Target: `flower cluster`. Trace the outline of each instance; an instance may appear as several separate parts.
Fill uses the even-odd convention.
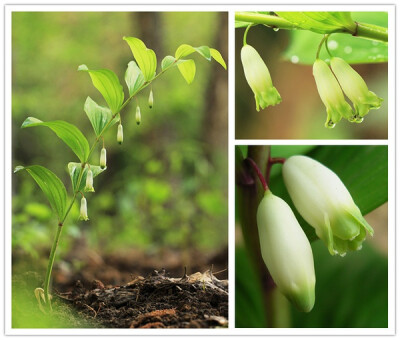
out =
[[[330,58],[330,68],[324,60],[316,59],[313,66],[313,73],[320,97],[326,107],[327,115],[325,126],[330,128],[334,127],[337,122],[344,118],[351,122],[359,123],[363,121],[363,117],[368,113],[370,109],[379,109],[383,100],[374,93],[369,90],[364,80],[347,62],[342,59],[337,57]],[[344,94],[353,102],[353,109],[345,99]]]
[[[348,251],[361,249],[367,233],[373,236],[373,229],[365,220],[342,181],[335,173],[320,163],[306,156],[292,156],[283,162],[282,173],[285,185],[296,208],[300,214],[315,230],[317,235],[326,245],[331,255],[338,255],[344,256]],[[275,195],[267,188],[265,194],[258,207],[257,214],[257,221],[262,257],[271,275],[279,290],[301,311],[308,312],[313,308],[315,300],[315,277],[313,257],[310,244],[304,232],[288,204],[283,200]]]

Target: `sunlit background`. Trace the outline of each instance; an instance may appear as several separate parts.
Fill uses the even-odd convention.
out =
[[[65,223],[55,263],[54,278],[60,287],[75,278],[86,281],[96,278],[107,284],[116,284],[128,279],[134,274],[147,275],[154,269],[164,268],[172,275],[182,275],[185,266],[189,272],[208,269],[213,265],[214,271],[226,270],[219,275],[227,276],[227,72],[214,61],[210,62],[194,53],[197,70],[194,82],[188,86],[176,68],[168,71],[153,83],[154,107],[150,110],[147,105],[149,87],[137,97],[142,113],[142,124],[138,127],[135,122],[136,103],[132,102],[123,112],[124,142],[121,146],[116,143],[117,124],[105,134],[108,170],[94,180],[95,193],[87,193],[89,222],[78,221],[79,211],[78,199]],[[227,13],[155,13],[87,13],[61,12],[33,13],[15,12],[12,17],[12,134],[13,166],[39,164],[47,167],[61,178],[71,198],[71,185],[67,167],[68,162],[77,161],[76,157],[62,141],[48,128],[19,129],[22,123],[29,115],[45,121],[64,120],[76,125],[88,139],[90,146],[94,139],[94,132],[82,107],[88,95],[101,105],[106,105],[86,73],[77,71],[78,65],[85,64],[91,69],[108,68],[117,74],[127,96],[124,74],[129,61],[134,60],[129,47],[122,36],[133,36],[141,39],[156,52],[159,66],[163,56],[174,54],[177,47],[184,43],[196,46],[206,45],[218,49],[227,63]],[[13,174],[13,204],[12,233],[14,270],[27,267],[44,276],[50,249],[58,223],[43,193],[27,173]],[[100,145],[91,158],[91,163],[98,164]]]

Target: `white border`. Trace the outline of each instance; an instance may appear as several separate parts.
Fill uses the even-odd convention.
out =
[[[239,1],[209,1],[191,5],[184,1],[175,1],[171,4],[162,4],[162,1],[144,1],[147,3],[133,5],[124,0],[118,1],[119,4],[110,5],[103,1],[86,1],[87,4],[81,5],[79,1],[71,1],[67,4],[53,5],[49,0],[43,0],[41,5],[26,4],[26,1],[16,1],[4,7],[4,46],[5,50],[4,79],[5,110],[4,121],[5,132],[4,139],[4,173],[0,172],[4,181],[4,210],[5,224],[4,228],[5,256],[5,276],[3,282],[5,286],[5,305],[4,310],[5,334],[10,335],[170,335],[314,335],[389,335],[395,332],[395,220],[395,132],[395,36],[394,32],[395,22],[395,5],[374,5],[372,1],[354,1],[357,5],[348,5],[346,1],[337,1],[333,4],[317,4],[322,1],[307,1],[311,5],[299,4],[294,0],[284,6],[282,3],[265,5],[265,1],[253,0],[251,5],[244,5]],[[11,226],[11,113],[11,11],[166,11],[229,11],[229,62],[228,66],[229,88],[229,122],[228,127],[229,149],[229,271],[230,290],[229,301],[229,329],[168,329],[156,330],[124,329],[11,329],[11,322]],[[390,32],[389,39],[389,93],[389,121],[388,140],[246,140],[238,140],[235,144],[303,144],[344,145],[348,144],[359,145],[389,145],[389,242],[388,246],[389,268],[389,327],[385,329],[349,329],[345,328],[287,329],[235,329],[234,287],[235,267],[234,257],[235,253],[234,188],[234,154],[235,136],[234,109],[235,105],[234,94],[234,59],[235,53],[234,40],[234,12],[248,10],[305,10],[343,10],[343,5],[350,11],[388,11]]]

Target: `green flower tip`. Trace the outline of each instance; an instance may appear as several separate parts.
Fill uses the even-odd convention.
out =
[[[281,102],[281,97],[277,89],[273,86],[271,77],[268,68],[257,51],[252,46],[248,45],[243,46],[241,52],[241,58],[246,79],[255,96],[256,106],[257,111],[259,111],[261,107],[263,109],[269,106],[273,106]]]

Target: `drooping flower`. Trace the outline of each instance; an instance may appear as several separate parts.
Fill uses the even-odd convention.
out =
[[[361,122],[363,117],[368,113],[370,109],[376,109],[380,108],[383,99],[379,97],[373,92],[368,90],[368,87],[363,79],[347,62],[342,59],[334,56],[330,61],[333,72],[338,80],[341,87],[346,95],[353,103],[355,114],[352,121]]]
[[[117,142],[120,144],[122,144],[123,140],[123,127],[121,123],[119,123],[117,133]]]
[[[136,124],[139,125],[140,125],[141,121],[141,113],[140,108],[138,105],[136,108]]]
[[[258,207],[257,214],[257,222],[260,240],[261,253],[264,261],[271,275],[279,290],[301,311],[308,312],[313,308],[315,300],[315,276],[313,256],[310,244],[305,234],[288,204],[280,198],[272,194],[270,190],[267,190]]]
[[[343,92],[337,80],[328,65],[322,59],[316,59],[313,66],[313,73],[319,94],[322,101],[326,107],[327,117],[325,126],[332,129],[338,121],[343,117],[347,119],[352,119],[354,115],[351,107],[344,97]]]
[[[93,174],[91,169],[89,169],[87,173],[86,180],[86,184],[84,190],[84,191],[89,192],[93,192],[95,191],[93,185]]]
[[[87,202],[85,197],[82,197],[81,202],[80,210],[80,214],[79,219],[82,220],[86,221],[89,220],[87,212]]]
[[[242,46],[241,54],[241,58],[246,79],[255,96],[256,106],[257,111],[259,111],[261,107],[263,109],[271,105],[275,105],[281,103],[281,96],[273,85],[269,70],[259,54],[253,47],[249,45]]]
[[[331,255],[337,254],[344,256],[347,251],[361,249],[367,231],[372,237],[373,233],[372,228],[363,217],[359,209],[354,202],[348,190],[338,176],[332,171],[320,163],[306,156],[292,156],[285,161],[282,170],[284,182],[291,198],[296,208],[304,219],[313,227],[315,228],[317,236],[326,244]]]
[[[106,150],[104,147],[101,149],[100,160],[100,166],[103,170],[106,166]]]
[[[153,92],[151,89],[148,100],[148,103],[150,110],[153,106],[154,99],[153,96]]]

